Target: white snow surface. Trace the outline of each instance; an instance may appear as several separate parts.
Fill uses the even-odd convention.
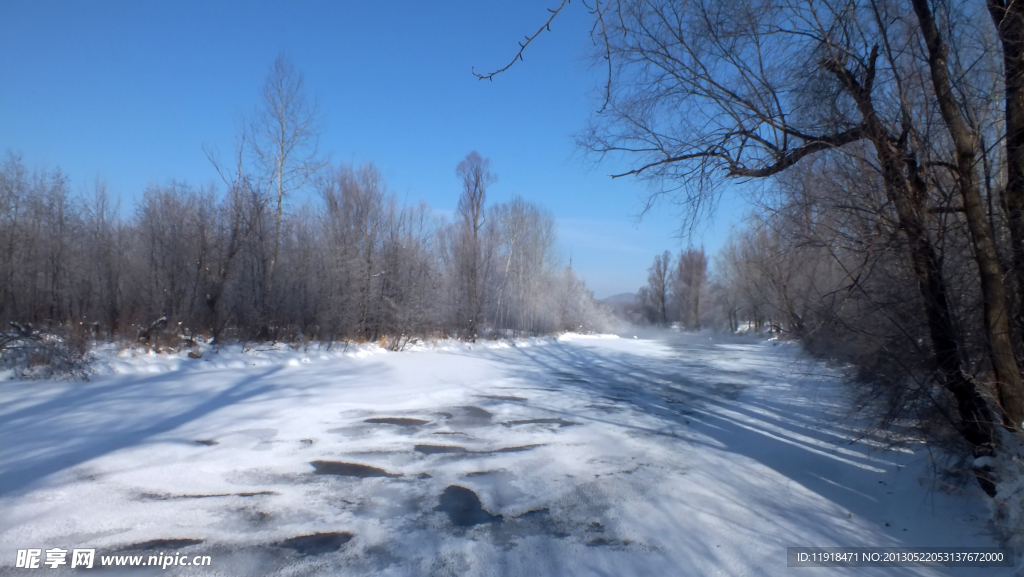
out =
[[[795,346],[751,337],[724,337],[667,332],[658,338],[603,338],[579,335],[479,344],[419,344],[397,353],[374,347],[295,348],[284,346],[207,350],[202,359],[102,349],[90,382],[10,381],[0,383],[0,574],[24,574],[13,566],[17,548],[96,548],[98,557],[149,543],[152,551],[212,556],[210,568],[93,568],[89,574],[132,575],[617,575],[769,576],[778,575],[1010,575],[1014,569],[787,569],[787,546],[996,546],[986,523],[987,505],[978,490],[936,491],[924,447],[887,451],[869,437],[860,441],[844,415],[841,384],[823,368],[801,358]],[[324,552],[288,548],[285,539],[331,531],[351,533],[351,540]],[[454,485],[474,491],[481,503],[464,505],[476,524],[461,523],[442,506],[446,489]],[[362,477],[319,474],[311,463],[325,460],[376,467],[388,476]],[[152,550],[154,540],[197,540]],[[66,567],[45,574],[76,573]]]

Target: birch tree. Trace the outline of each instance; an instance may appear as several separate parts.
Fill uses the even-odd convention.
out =
[[[272,275],[279,253],[284,206],[287,197],[310,182],[315,172],[324,165],[317,157],[321,121],[316,103],[308,100],[303,75],[296,70],[290,60],[282,54],[275,61],[269,71],[261,91],[261,101],[248,125],[252,153],[269,196],[274,204],[272,248],[267,271]]]

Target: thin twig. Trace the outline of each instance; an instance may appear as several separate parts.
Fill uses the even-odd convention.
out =
[[[522,55],[529,44],[543,32],[546,30],[550,32],[550,24],[560,12],[571,0],[563,0],[556,9],[548,9],[551,15],[544,25],[542,25],[538,31],[531,36],[527,36],[525,43],[521,42],[519,44],[520,48],[516,55],[509,64],[502,68],[488,74],[482,74],[475,72],[475,66],[472,70],[473,75],[482,80],[493,80],[494,76],[503,72],[512,67],[517,60],[522,61]]]

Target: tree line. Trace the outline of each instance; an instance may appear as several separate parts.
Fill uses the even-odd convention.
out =
[[[179,332],[221,339],[395,339],[412,336],[447,335],[470,339],[485,335],[526,335],[568,330],[600,330],[606,325],[606,315],[571,268],[562,265],[555,248],[555,223],[549,212],[521,198],[489,206],[485,204],[486,186],[471,186],[463,193],[455,219],[446,222],[425,205],[402,206],[374,166],[331,166],[315,176],[315,198],[293,211],[283,210],[279,222],[275,199],[257,187],[237,187],[220,194],[213,186],[195,187],[180,183],[148,187],[131,210],[123,211],[99,181],[88,194],[72,194],[68,178],[58,170],[29,172],[19,157],[9,154],[0,167],[0,275],[0,321],[76,328],[99,337],[137,336],[157,320]],[[472,152],[463,163],[475,171],[487,167],[487,160]]]
[[[268,75],[259,109],[249,116],[228,163],[212,150],[207,153],[224,180],[223,186],[193,186],[179,182],[150,186],[131,207],[121,207],[98,180],[89,192],[73,192],[68,177],[58,169],[29,171],[21,158],[10,152],[0,166],[0,323],[67,329],[101,338],[151,338],[158,328],[171,335],[250,340],[298,339],[383,341],[394,347],[415,336],[454,336],[470,340],[485,336],[521,336],[567,330],[604,330],[609,318],[570,267],[563,266],[555,248],[556,232],[552,214],[520,197],[501,204],[487,204],[487,189],[495,180],[487,159],[472,151],[456,168],[461,191],[455,216],[447,221],[424,204],[400,204],[373,164],[358,167],[320,162],[316,150],[318,113],[304,96],[302,78],[285,58],[279,58]]]

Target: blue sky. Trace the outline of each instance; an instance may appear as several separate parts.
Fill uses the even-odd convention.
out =
[[[501,68],[513,57],[519,40],[539,27],[556,0],[407,2],[185,2],[66,2],[5,0],[0,7],[5,32],[0,37],[0,149],[20,152],[31,168],[62,168],[78,191],[88,188],[99,176],[127,206],[149,185],[178,180],[201,186],[218,180],[202,149],[205,144],[229,153],[242,116],[254,108],[266,73],[277,55],[284,52],[305,77],[308,92],[318,100],[326,124],[319,148],[335,162],[376,163],[398,196],[413,203],[423,199],[439,211],[453,211],[460,191],[454,167],[472,149],[489,158],[500,180],[488,192],[491,203],[518,195],[547,207],[559,221],[560,250],[599,298],[641,287],[654,254],[666,249],[676,252],[691,241],[679,239],[676,209],[666,205],[636,222],[649,188],[643,183],[606,176],[625,165],[608,162],[597,164],[576,148],[573,138],[596,107],[591,95],[602,78],[587,62],[589,19],[584,6],[574,2],[528,50],[524,60],[491,82],[477,80],[469,71]],[[716,251],[745,207],[727,198],[716,217],[692,242]]]

